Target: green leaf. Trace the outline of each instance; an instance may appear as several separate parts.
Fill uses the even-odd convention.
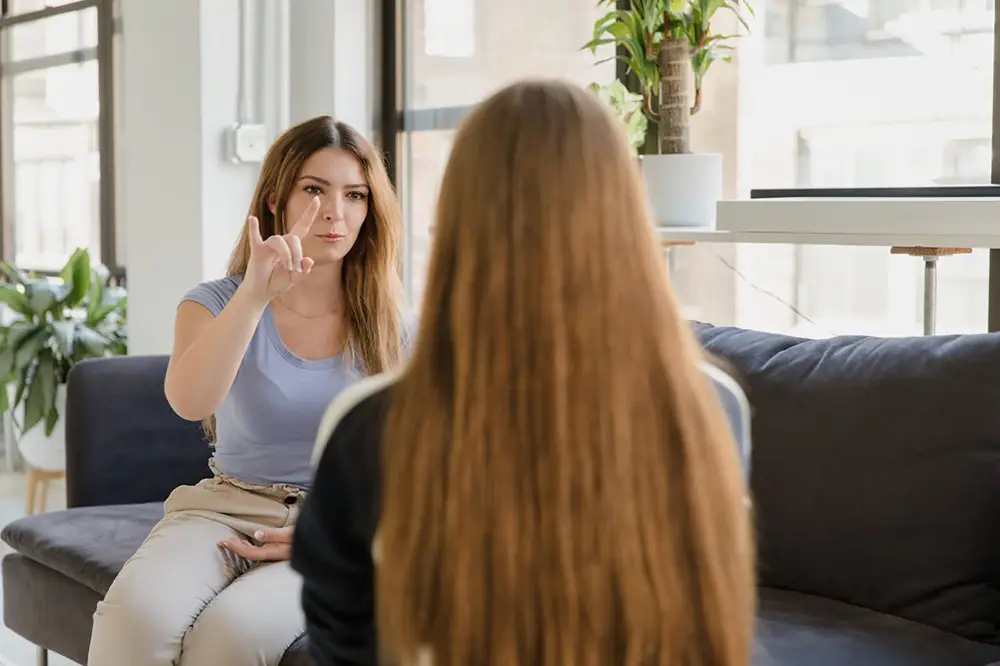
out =
[[[60,416],[55,404],[53,403],[45,417],[44,425],[46,436],[51,436],[54,430]]]
[[[0,302],[4,303],[17,313],[27,317],[32,317],[34,312],[25,295],[14,286],[8,284],[0,285]]]
[[[613,44],[617,42],[613,39],[609,38],[596,38],[589,41],[580,48],[584,50],[589,50],[593,53],[596,53],[596,49],[600,46],[608,44]]]
[[[83,301],[89,290],[92,270],[89,253],[86,249],[79,248],[73,254],[63,269],[61,275],[64,284],[70,288],[64,302],[67,307],[74,307]]]
[[[10,280],[14,283],[23,285],[29,280],[28,275],[16,267],[6,262],[0,262],[0,271]]]
[[[5,347],[9,347],[14,351],[28,335],[38,329],[39,325],[31,321],[20,320],[12,323],[8,330],[6,338],[4,342]]]
[[[124,306],[125,301],[120,301],[122,302],[105,305],[97,309],[92,315],[88,316],[87,324],[92,327],[100,325],[107,316],[113,312],[121,310]]]
[[[14,368],[14,348],[7,346],[0,351],[0,381],[5,385],[7,380]],[[0,409],[1,414],[4,410]]]
[[[33,384],[40,384],[44,410],[46,414],[55,407],[56,387],[58,383],[56,374],[57,366],[51,349],[44,349],[39,356],[35,374]]]
[[[0,415],[8,412],[10,408],[8,392],[8,384],[6,381],[0,384]]]
[[[41,379],[38,372],[35,372],[32,377],[28,385],[24,408],[24,422],[21,427],[22,434],[28,432],[44,418],[46,411],[46,406],[44,398],[44,380]]]
[[[75,337],[76,342],[81,345],[87,356],[94,357],[100,357],[105,355],[109,346],[109,340],[96,331],[86,326],[81,325],[77,327]]]
[[[31,368],[25,368],[17,372],[18,375],[13,404],[15,407],[21,404],[23,398],[28,385],[28,379]]]
[[[25,294],[34,315],[41,317],[47,312],[63,302],[71,291],[70,285],[60,284],[46,278],[31,280],[25,285]]]
[[[53,329],[55,338],[61,355],[63,359],[68,359],[72,357],[74,344],[75,332],[78,325],[75,321],[53,321],[51,324]]]
[[[26,368],[35,360],[51,338],[53,333],[45,326],[38,326],[35,330],[26,337],[21,344],[17,346],[15,353],[15,367],[20,370]]]

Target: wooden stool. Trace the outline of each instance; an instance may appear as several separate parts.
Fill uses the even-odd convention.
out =
[[[890,251],[894,254],[922,257],[924,261],[923,327],[923,335],[934,335],[936,328],[937,262],[938,257],[972,253],[972,248],[923,247],[915,246],[893,246]]]
[[[31,467],[26,464],[27,469],[26,490],[26,515],[34,515],[36,507],[36,498],[38,502],[37,506],[39,514],[45,511],[50,481],[62,479],[66,476],[63,470],[44,470]]]

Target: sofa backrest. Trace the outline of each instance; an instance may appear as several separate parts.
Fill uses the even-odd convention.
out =
[[[694,328],[707,350],[733,362],[746,382],[753,410],[751,487],[758,529],[761,584],[831,598],[911,619],[974,639],[1000,643],[1000,334],[903,338],[842,337],[814,340],[699,324]]]
[[[186,421],[177,416],[166,401],[163,389],[168,356],[127,356],[85,360],[71,370],[67,384],[66,442],[67,502],[70,507],[162,501],[179,485],[194,483],[210,475],[208,464],[211,451],[199,424]]]

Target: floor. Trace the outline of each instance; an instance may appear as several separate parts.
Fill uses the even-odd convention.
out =
[[[23,473],[0,472],[0,527],[24,515],[25,509],[25,477]],[[36,651],[33,645],[10,631],[0,623],[0,666],[34,666],[36,662]],[[50,490],[47,502],[47,510],[55,510],[65,507],[65,482],[52,482],[50,486]],[[71,666],[75,663],[54,653],[49,660],[50,666]],[[0,541],[0,558],[11,550]],[[2,595],[2,586],[0,586],[0,595]]]

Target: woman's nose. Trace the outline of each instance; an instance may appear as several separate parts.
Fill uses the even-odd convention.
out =
[[[324,208],[322,215],[325,221],[335,221],[339,220],[343,217],[342,204],[335,201],[327,204]]]

